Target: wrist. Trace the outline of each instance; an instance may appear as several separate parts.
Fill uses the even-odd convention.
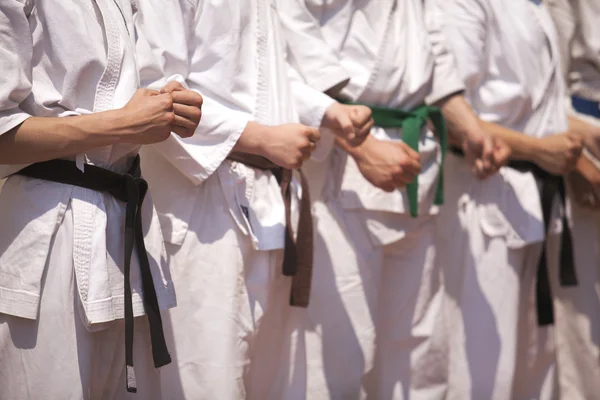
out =
[[[367,135],[364,141],[357,145],[353,145],[344,138],[342,138],[335,136],[335,140],[336,144],[340,147],[353,158],[358,162],[365,158],[366,152],[375,139],[375,138],[370,135]]]
[[[260,124],[250,120],[247,124],[232,151],[238,152],[262,156],[264,157],[266,153],[266,147],[269,142],[268,137],[272,134],[273,127]]]
[[[540,160],[542,156],[545,152],[545,149],[543,141],[541,138],[536,138],[528,136],[524,136],[525,145],[525,149],[527,149],[527,153],[523,158],[529,161],[533,162],[537,164]]]

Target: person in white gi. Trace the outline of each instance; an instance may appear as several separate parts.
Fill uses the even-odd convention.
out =
[[[142,83],[158,88],[173,80],[201,93],[205,99],[203,121],[194,137],[183,140],[175,137],[146,151],[144,168],[152,188],[166,238],[168,257],[173,269],[173,279],[178,289],[178,307],[165,314],[168,341],[174,349],[174,365],[166,368],[162,376],[165,399],[277,399],[297,397],[295,387],[303,382],[302,371],[295,368],[295,358],[304,358],[303,343],[290,322],[304,310],[290,307],[290,280],[281,274],[286,223],[284,202],[274,173],[228,159],[236,152],[261,156],[282,167],[296,169],[318,149],[319,131],[314,128],[322,125],[338,131],[343,122],[354,121],[347,136],[362,137],[369,131],[370,112],[367,108],[341,106],[325,95],[295,80],[290,84],[285,56],[285,43],[281,35],[275,4],[269,0],[183,0],[166,3],[161,0],[145,0],[139,6],[136,25],[139,38],[137,45]],[[333,139],[324,137],[319,145],[331,146]],[[156,29],[163,21],[168,21],[168,26]]]
[[[0,195],[0,399],[107,399],[127,397],[136,385],[140,399],[156,398],[160,387],[157,367],[170,361],[161,334],[158,309],[175,305],[173,287],[165,262],[164,244],[157,216],[149,198],[141,205],[144,188],[136,157],[141,144],[164,141],[172,130],[185,137],[193,134],[200,118],[201,97],[197,93],[181,90],[175,110],[173,96],[139,89],[133,34],[132,8],[128,1],[97,0],[65,3],[59,0],[1,0],[0,13],[0,179],[8,176]],[[150,321],[155,359],[153,364],[148,331]],[[154,318],[137,318],[146,312]],[[135,340],[128,329],[135,326]],[[134,376],[133,359],[137,360]]]
[[[557,317],[556,331],[557,343],[558,375],[561,398],[578,400],[600,398],[600,297],[597,290],[600,277],[598,269],[599,258],[600,222],[598,211],[600,206],[600,172],[598,160],[600,156],[600,27],[597,20],[600,16],[600,4],[592,0],[579,0],[571,1],[556,0],[546,2],[556,26],[558,34],[564,75],[567,87],[568,105],[570,117],[570,126],[583,134],[585,149],[579,168],[569,176],[574,200],[571,210],[579,286],[557,289],[556,309]]]
[[[438,248],[445,271],[446,295],[442,312],[447,323],[442,333],[448,340],[448,399],[550,399],[556,396],[556,367],[553,330],[548,327],[538,327],[538,317],[545,326],[553,321],[536,314],[535,307],[540,305],[535,289],[550,273],[551,292],[559,291],[559,251],[561,224],[557,217],[558,198],[554,199],[554,216],[545,232],[542,200],[533,172],[509,167],[501,169],[500,174],[484,182],[471,179],[465,164],[460,158],[450,155],[446,167],[449,188],[447,192],[448,207],[440,215]],[[450,2],[437,0],[431,16],[440,22],[447,42],[458,60],[459,70],[467,88],[467,98],[490,132],[500,137],[511,147],[513,160],[533,163],[549,174],[564,175],[576,166],[581,150],[581,136],[571,132],[563,103],[564,87],[562,83],[556,34],[547,10],[536,1],[460,0]],[[540,278],[537,264],[541,262],[550,269]],[[552,301],[550,297],[544,313],[552,313]],[[539,260],[544,246],[546,262]]]
[[[439,202],[439,174],[445,130],[435,132],[424,123],[428,116],[420,117],[416,130],[377,126],[380,108],[372,107],[376,127],[360,146],[337,138],[338,145],[323,165],[306,165],[315,176],[319,170],[328,172],[320,188],[311,192],[320,200],[315,206],[317,229],[313,298],[304,327],[307,346],[307,398],[415,398],[434,399],[443,397],[445,386],[437,369],[443,367],[432,352],[431,336],[438,320],[440,293],[439,271],[435,266],[435,217]],[[441,105],[452,133],[451,140],[464,148],[473,162],[475,172],[482,178],[494,172],[506,157],[505,148],[492,140],[480,127],[477,119],[461,96],[463,85],[455,71],[452,57],[446,50],[439,31],[425,19],[424,6],[421,0],[349,2],[330,2],[319,0],[281,0],[279,8],[285,28],[294,69],[312,86],[342,100],[406,111],[429,112],[429,119],[440,128],[435,110],[422,105]],[[416,199],[402,189],[418,174]],[[416,136],[418,148],[408,146],[409,136]],[[402,177],[394,176],[400,171],[406,172]]]

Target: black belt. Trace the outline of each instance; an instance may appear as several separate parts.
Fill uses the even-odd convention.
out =
[[[545,235],[548,236],[548,229],[555,198],[557,194],[564,208],[565,204],[566,194],[563,176],[552,175],[532,162],[512,160],[507,166],[521,172],[531,172],[535,178],[539,189],[544,223]],[[538,262],[536,286],[536,307],[538,322],[540,326],[550,325],[554,323],[554,317],[552,297],[549,275],[547,256],[546,241],[544,241],[541,255]],[[574,286],[578,285],[572,247],[572,235],[565,211],[562,218],[563,230],[561,236],[561,240],[559,272],[559,279],[561,286]],[[457,155],[464,156],[464,152],[452,146],[451,151]]]
[[[147,182],[141,178],[140,159],[138,155],[128,173],[120,174],[92,165],[85,165],[84,173],[76,166],[75,162],[57,159],[31,165],[16,173],[26,177],[77,186],[100,192],[107,193],[126,204],[124,251],[124,311],[127,391],[133,393],[137,392],[133,361],[134,316],[133,312],[132,293],[130,279],[130,264],[134,246],[138,255],[143,289],[143,299],[145,311],[148,318],[154,364],[156,368],[169,364],[171,360],[165,341],[159,307],[144,241],[141,214],[141,207],[148,188]]]

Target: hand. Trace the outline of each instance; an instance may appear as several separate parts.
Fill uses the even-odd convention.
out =
[[[569,173],[567,177],[567,181],[571,189],[570,194],[575,201],[582,207],[596,210],[600,209],[600,172],[592,162],[583,154],[578,160],[576,168]]]
[[[320,134],[318,130],[301,124],[286,124],[277,126],[263,126],[264,129],[261,135],[261,155],[276,164],[287,169],[298,169],[302,166],[303,162],[309,159],[312,153],[316,149],[316,144],[320,138]]]
[[[161,94],[157,91],[146,89],[138,89],[126,105],[122,108],[116,111],[119,116],[115,119],[125,123],[116,130],[121,134],[121,141],[129,143],[140,144],[150,144],[160,142],[165,140],[170,136],[171,126],[175,119],[175,114],[173,110],[173,100],[171,94]]]
[[[200,122],[202,115],[202,109],[203,99],[201,95],[194,91],[184,88],[178,81],[172,81],[161,89],[161,93],[167,93],[171,95],[173,100],[173,109],[175,116],[172,126],[171,131],[183,138],[189,137],[193,135]]]
[[[488,134],[486,131],[481,130],[474,134],[467,135],[463,141],[462,146],[466,161],[472,166],[472,173],[480,179],[485,179],[496,173],[500,168],[506,164],[511,154],[510,147],[503,141]]]
[[[391,192],[397,188],[403,187],[414,180],[421,170],[420,157],[418,153],[413,150],[403,142],[383,141],[377,139],[369,135],[366,140],[361,145],[351,152],[363,176],[373,185],[387,192]]]
[[[344,105],[336,102],[327,109],[322,122],[321,126],[332,130],[335,135],[343,139],[347,140],[350,145],[355,146],[363,142],[368,135],[374,124],[372,117],[370,108],[362,105]]]
[[[572,132],[567,132],[538,139],[535,153],[533,155],[533,160],[537,165],[551,174],[560,175],[564,175],[574,168],[580,156],[582,149],[582,139],[580,134]]]

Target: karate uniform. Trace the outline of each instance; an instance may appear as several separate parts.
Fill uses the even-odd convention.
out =
[[[463,159],[449,154],[446,166],[447,202],[439,217],[438,248],[439,262],[444,271],[446,293],[442,309],[445,325],[439,334],[447,338],[449,358],[447,399],[547,399],[556,397],[553,328],[537,326],[535,288],[537,270],[545,235],[540,194],[532,173],[504,167],[495,176],[483,181],[476,179]],[[459,69],[467,88],[467,98],[480,118],[537,138],[566,131],[568,124],[562,101],[564,93],[560,72],[558,43],[549,15],[543,6],[528,0],[509,1],[463,0],[448,2],[439,0],[432,15],[443,27],[443,32],[458,61]],[[549,224],[549,238],[546,245],[549,272],[554,291],[558,284],[558,250],[561,228],[557,198],[553,217]]]
[[[570,212],[572,218],[575,252],[579,285],[572,288],[561,288],[557,290],[556,311],[558,320],[556,326],[559,381],[561,398],[577,400],[600,398],[600,366],[598,362],[600,355],[600,299],[598,290],[600,282],[599,263],[600,220],[598,212],[587,210],[573,203]],[[600,99],[600,30],[598,23],[600,7],[596,1],[569,1],[555,0],[546,2],[557,28],[560,43],[562,64],[567,85],[569,111],[576,117],[596,126],[600,126],[600,110],[598,106]],[[589,109],[580,108],[578,102],[582,100]],[[571,103],[571,96],[576,96]]]
[[[144,170],[152,188],[167,243],[167,251],[177,289],[178,307],[164,315],[168,340],[173,351],[174,363],[161,374],[165,399],[273,399],[292,398],[293,386],[303,373],[294,368],[294,358],[303,356],[303,344],[291,329],[290,321],[305,310],[289,307],[290,278],[282,275],[285,221],[284,204],[276,177],[269,171],[260,170],[226,159],[250,120],[269,125],[297,122],[299,110],[294,106],[293,96],[310,99],[302,109],[302,123],[318,127],[332,99],[301,83],[288,81],[284,42],[281,35],[275,6],[270,0],[209,0],[179,1],[145,0],[140,4],[136,23],[139,37],[137,44],[142,83],[157,88],[173,78],[204,96],[202,121],[194,137],[185,140],[174,136],[146,151]]]
[[[125,204],[106,194],[76,186],[10,175],[0,193],[0,361],[0,399],[53,398],[101,399],[128,397],[125,381],[123,266]],[[129,2],[101,0],[68,3],[56,0],[3,0],[0,5],[0,107],[0,134],[6,133],[30,117],[67,117],[108,110],[124,106],[138,87],[133,30],[132,8]],[[149,198],[145,200],[142,214],[145,242],[159,303],[164,308],[175,304],[174,290],[165,263],[164,245],[157,215]],[[153,367],[146,318],[136,318],[134,350],[139,398],[153,399],[159,392],[159,372]],[[139,149],[137,145],[120,144],[91,150],[73,157],[82,170],[89,163],[119,173],[128,171]],[[132,258],[133,311],[137,317],[144,314],[138,256]],[[5,177],[25,166],[1,165],[0,177]]]
[[[312,301],[306,322],[307,364],[307,398],[417,398],[434,399],[443,397],[444,386],[430,380],[431,372],[437,368],[435,357],[430,357],[430,339],[439,309],[440,291],[439,272],[434,264],[435,252],[434,240],[437,206],[433,206],[441,158],[440,147],[432,131],[425,127],[420,132],[419,147],[423,169],[419,177],[418,200],[418,217],[411,218],[405,189],[388,193],[374,187],[362,176],[355,161],[339,149],[335,149],[321,166],[309,165],[305,168],[311,175],[324,174],[320,192],[313,190],[313,197],[319,198],[314,211],[316,221],[315,270]],[[365,104],[384,106],[410,111],[424,104],[431,104],[464,88],[455,72],[452,58],[446,51],[439,32],[431,25],[427,30],[423,4],[419,0],[358,2],[307,0],[281,0],[279,9],[285,27],[294,69],[313,87],[323,91],[343,83],[346,77],[351,78],[340,94],[343,99]],[[402,140],[403,130],[375,128],[370,134],[381,140]]]

